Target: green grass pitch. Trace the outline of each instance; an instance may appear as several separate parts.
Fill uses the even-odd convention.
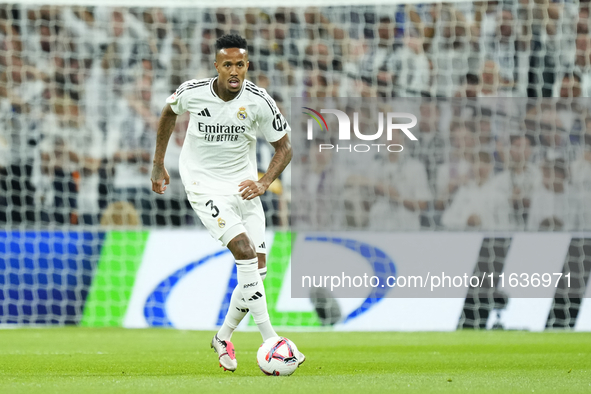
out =
[[[0,393],[191,393],[317,393],[379,393],[383,392],[446,393],[462,392],[483,393],[591,393],[591,333],[553,332],[540,333],[512,332],[462,331],[446,333],[369,333],[305,332],[281,333],[294,341],[307,356],[307,360],[291,377],[266,377],[259,370],[254,356],[261,341],[258,332],[237,332],[234,337],[239,367],[235,373],[223,372],[209,344],[213,333],[159,329],[136,330],[72,328],[10,329],[0,331]]]

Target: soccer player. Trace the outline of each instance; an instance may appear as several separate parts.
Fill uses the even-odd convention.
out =
[[[220,37],[216,42],[216,57],[214,65],[219,75],[215,78],[186,81],[167,100],[159,122],[153,168],[151,178],[153,192],[164,194],[169,182],[169,176],[163,164],[167,145],[174,128],[177,116],[190,111],[190,120],[186,137],[180,156],[180,174],[191,205],[211,235],[230,250],[236,260],[238,284],[234,290],[225,322],[210,344],[218,354],[220,367],[232,371],[237,369],[234,347],[230,340],[233,332],[249,310],[264,340],[277,336],[269,320],[263,283],[266,272],[265,219],[260,197],[291,161],[292,149],[287,133],[290,128],[274,101],[264,90],[245,79],[249,64],[246,39],[233,34]],[[256,139],[258,131],[274,146],[275,153],[264,176],[258,181],[256,161]],[[298,358],[301,364],[306,358],[301,353]]]

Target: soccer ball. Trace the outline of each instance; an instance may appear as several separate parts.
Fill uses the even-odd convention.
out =
[[[287,376],[292,374],[297,369],[299,362],[297,358],[299,354],[299,352],[295,344],[290,340],[284,337],[274,337],[266,340],[259,348],[257,352],[257,363],[262,372],[267,375],[280,376]]]

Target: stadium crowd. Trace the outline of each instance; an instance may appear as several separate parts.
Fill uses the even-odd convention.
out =
[[[184,80],[214,76],[214,41],[229,31],[244,35],[249,43],[250,64],[249,79],[272,94],[284,114],[289,115],[290,97],[344,97],[503,98],[562,97],[565,102],[541,101],[523,107],[516,133],[496,123],[493,113],[473,113],[471,122],[441,102],[427,101],[419,109],[420,146],[407,155],[389,155],[381,179],[352,176],[341,185],[348,191],[340,196],[343,217],[326,219],[346,226],[396,229],[529,229],[570,230],[591,228],[591,221],[581,215],[591,184],[591,107],[575,98],[591,96],[591,36],[589,32],[589,2],[555,2],[492,1],[459,3],[315,8],[268,8],[222,9],[134,8],[0,5],[0,206],[0,222],[10,226],[83,225],[195,225],[195,217],[186,201],[178,173],[178,159],[188,118],[179,118],[165,161],[172,178],[171,189],[161,197],[151,192],[149,178],[158,118],[166,97]],[[265,198],[269,225],[287,226],[292,182],[288,172]],[[314,168],[304,186],[315,193],[325,189],[323,171],[335,171],[330,160],[315,160],[313,152],[295,157],[295,165]],[[272,153],[268,144],[258,144],[259,170],[264,171]],[[406,182],[408,187],[393,188],[393,182]],[[406,180],[394,179],[402,173]]]
[[[365,141],[352,137],[348,142],[335,136],[325,138],[316,134],[305,155],[295,156],[296,165],[292,171],[293,200],[306,202],[291,205],[296,229],[330,230],[360,228],[376,230],[402,230],[413,231],[429,229],[507,231],[570,231],[591,229],[591,133],[591,118],[585,115],[591,108],[591,103],[581,100],[542,98],[475,98],[406,100],[390,99],[377,104],[367,99],[347,104],[349,118],[353,119],[355,111],[359,114],[359,130],[367,130],[366,134],[373,134],[378,127],[376,114],[363,108],[378,108],[383,113],[403,109],[418,114],[417,141],[412,141],[400,130],[394,130],[389,140],[385,130],[377,141]],[[387,145],[397,152],[403,146],[402,153],[387,153]],[[328,129],[339,130],[328,121]]]

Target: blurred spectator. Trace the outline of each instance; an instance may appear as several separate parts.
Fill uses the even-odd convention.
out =
[[[92,149],[92,145],[87,145],[80,151],[81,155],[79,166],[79,176],[77,184],[78,195],[77,208],[78,224],[93,225],[99,223],[100,217],[100,197],[99,193],[100,181],[100,176],[99,172],[101,164],[101,159],[96,156],[96,152]]]
[[[32,28],[28,35],[25,47],[25,61],[39,70],[44,70],[44,72],[49,73],[53,70],[53,58],[59,54],[64,54],[66,50],[64,39],[64,35],[60,33],[61,20],[57,19],[57,13],[54,11],[43,16],[33,12]]]
[[[85,81],[85,90],[81,101],[85,107],[86,117],[89,127],[95,130],[95,133],[99,134],[97,150],[101,150],[100,154],[104,157],[108,156],[110,152],[117,144],[112,136],[114,127],[113,123],[116,117],[112,115],[117,114],[117,100],[123,91],[123,80],[117,68],[117,61],[114,57],[114,45],[109,45],[106,49],[102,57],[93,61]]]
[[[478,139],[479,144],[482,151],[486,151],[490,153],[494,152],[494,139],[495,137],[493,129],[493,121],[492,116],[486,113],[490,111],[485,110],[481,115],[477,117],[477,121],[475,122],[476,132]]]
[[[7,132],[7,128],[4,127],[5,123],[4,117],[0,117],[0,206],[7,207],[9,206],[9,201],[8,197],[10,189],[7,182],[11,159],[10,150],[10,137]],[[0,210],[0,223],[6,223],[8,220],[8,213],[6,209]],[[1,108],[0,112],[2,112]]]
[[[0,223],[12,223],[16,224],[27,221],[32,222],[36,220],[34,212],[34,189],[31,178],[33,168],[39,159],[38,143],[41,137],[35,126],[35,122],[27,121],[27,114],[21,114],[14,112],[9,99],[0,97],[0,205],[5,208],[0,210]]]
[[[540,127],[540,139],[543,152],[546,159],[562,158],[567,160],[573,158],[575,154],[570,144],[568,131],[564,126],[562,119],[554,109],[548,111],[544,111],[541,118]]]
[[[442,224],[449,230],[510,230],[510,217],[511,213],[508,201],[495,187],[491,180],[493,166],[491,154],[480,151],[473,165],[473,175],[472,180],[461,186],[451,203],[442,216]]]
[[[20,55],[13,55],[5,59],[7,62],[4,73],[0,74],[0,97],[8,100],[14,112],[31,114],[35,116],[39,116],[43,98],[46,87],[45,81],[47,76],[35,68],[24,64]],[[6,51],[11,53],[11,50]]]
[[[191,60],[189,72],[189,78],[201,79],[213,76],[212,75],[211,66],[215,60],[215,53],[214,48],[216,37],[212,29],[208,28],[195,28],[194,31],[193,36],[190,41],[191,45]]]
[[[406,151],[397,153],[387,153],[383,160],[375,164],[379,167],[374,173],[378,175],[375,180],[374,189],[377,199],[371,208],[369,215],[369,228],[377,230],[405,230],[416,231],[420,229],[420,213],[428,208],[428,204],[433,198],[428,182],[427,173],[423,164],[418,160],[411,157]],[[404,136],[399,129],[392,132],[392,140],[388,143],[402,145]]]
[[[501,4],[496,1],[473,2],[474,12],[474,21],[470,27],[472,36],[475,41],[475,49],[479,51],[483,51],[485,46],[485,41],[496,34],[498,14],[500,10]]]
[[[303,77],[303,84],[306,90],[306,96],[311,97],[329,97],[338,96],[338,83],[335,79],[336,75],[332,72],[333,68],[334,58],[330,48],[324,44],[312,44],[306,47],[306,58],[303,63],[306,72],[302,73],[300,77],[296,74],[296,81]]]
[[[172,23],[169,23],[168,19],[163,9],[159,8],[150,8],[143,11],[141,15],[144,24],[142,31],[142,39],[146,41],[148,48],[142,51],[144,58],[153,59],[156,66],[154,69],[155,79],[163,79],[168,83],[164,86],[167,90],[171,87],[177,87],[186,80],[193,78],[185,73],[189,64],[189,60],[188,48],[184,41],[174,34]]]
[[[587,202],[591,201],[591,134],[586,134],[584,137],[583,153],[579,159],[572,163],[571,168],[571,181],[577,200],[583,202],[581,205],[582,211],[580,212],[581,224],[581,230],[587,230],[591,229],[591,205]]]
[[[299,19],[298,15],[293,8],[277,8],[274,17],[274,28],[271,35],[273,40],[271,46],[276,56],[280,58],[286,59],[291,66],[298,66],[301,55],[303,49],[302,44],[302,39],[303,33],[299,27]],[[342,37],[335,35],[335,39],[341,41]],[[339,53],[344,52],[340,48]]]
[[[64,224],[78,222],[75,218],[78,198],[77,194],[78,190],[76,182],[77,175],[77,167],[80,160],[79,150],[83,145],[80,139],[80,119],[77,105],[69,99],[57,97],[51,100],[52,105],[51,112],[45,117],[44,122],[40,125],[43,137],[40,147],[40,158],[33,170],[33,183],[35,187],[35,199],[37,207],[41,209],[41,221]]]
[[[443,135],[441,121],[441,109],[439,104],[434,99],[422,102],[419,109],[418,128],[420,131],[420,136],[416,137],[422,142],[415,148],[415,156],[422,162],[425,167],[431,189],[435,190],[436,177],[438,166],[442,164],[445,160],[447,148],[447,140]]]
[[[454,97],[459,98],[467,97],[468,98],[474,98],[480,96],[481,83],[479,77],[472,73],[468,73],[465,77],[460,80],[461,84],[458,89],[454,95]]]
[[[591,36],[587,33],[577,35],[576,42],[576,51],[575,66],[581,78],[580,83],[581,93],[581,97],[591,97]]]
[[[561,158],[567,160],[575,159],[576,151],[570,142],[569,133],[564,124],[563,120],[568,121],[569,119],[562,114],[558,112],[555,104],[550,102],[544,102],[530,107],[527,112],[525,122],[528,133],[533,133],[533,135],[537,135],[540,143],[539,156],[539,160]]]
[[[71,98],[77,101],[82,97],[84,89],[83,84],[85,71],[81,67],[80,61],[73,57],[63,57],[58,55],[53,58],[54,68],[53,80],[50,87],[52,93],[62,96],[67,95]]]
[[[434,27],[432,44],[430,48],[430,55],[433,65],[434,81],[435,89],[432,88],[438,96],[451,97],[464,82],[462,78],[474,68],[469,65],[474,61],[470,48],[469,29],[468,22],[461,3],[454,4],[448,3],[432,4],[430,13]]]
[[[404,97],[412,97],[431,96],[431,66],[428,58],[423,49],[423,41],[420,37],[410,36],[404,39],[404,45],[394,51],[387,63],[387,70],[391,72],[393,85],[397,96]]]
[[[344,143],[338,144],[339,140],[335,140],[335,151],[337,147],[342,145],[341,152],[333,156],[333,167],[338,179],[338,185],[342,191],[341,196],[343,201],[346,226],[355,228],[368,226],[370,209],[375,200],[375,193],[374,188],[375,180],[368,176],[368,169],[373,168],[381,155],[376,152],[359,153],[343,151],[349,149],[350,144]],[[354,112],[359,112],[358,123],[359,130],[378,130],[378,112],[386,112],[386,109],[374,105],[375,101],[364,101],[360,99],[353,99],[348,102],[346,111],[350,119],[354,119]],[[382,135],[383,141],[386,137],[385,131]],[[331,128],[332,124],[328,123]]]
[[[538,188],[533,192],[527,227],[527,231],[570,231],[577,230],[579,225],[578,217],[581,213],[580,206],[575,196],[571,194],[568,186],[569,172],[568,168],[564,159],[557,159],[555,160],[546,160],[542,166],[542,183],[543,187]]]
[[[338,178],[335,168],[333,150],[319,150],[319,144],[334,144],[334,141],[318,138],[310,142],[306,159],[303,163],[292,163],[296,167],[293,171],[293,181],[297,182],[294,187],[302,189],[307,197],[305,201],[299,201],[292,205],[292,215],[296,228],[308,227],[312,230],[326,228],[339,228],[343,221],[338,218],[342,210],[338,184]]]
[[[511,97],[512,86],[501,78],[499,65],[493,60],[486,60],[481,70],[481,78],[480,97]]]
[[[83,62],[86,68],[88,68],[93,59],[99,59],[102,52],[106,49],[109,39],[107,32],[96,21],[94,9],[91,7],[84,7],[62,7],[60,15],[63,21],[63,27],[72,35],[73,44],[76,49],[78,58]]]
[[[133,66],[140,62],[144,57],[149,55],[140,41],[142,37],[141,23],[124,8],[114,8],[112,9],[101,9],[102,13],[102,17],[109,26],[108,32],[110,40],[107,50],[111,53],[110,61],[111,61],[110,67],[119,72],[120,84],[127,84],[133,81]]]
[[[23,60],[25,55],[24,40],[17,25],[5,14],[5,20],[9,22],[1,24],[3,37],[0,47],[0,104],[2,111],[1,118],[4,129],[2,133],[8,144],[10,152],[4,159],[7,166],[0,170],[0,191],[9,208],[0,217],[12,223],[31,222],[36,221],[34,194],[34,189],[32,178],[34,167],[38,167],[40,155],[39,146],[42,136],[38,126],[42,123],[44,94],[46,90],[47,75],[28,65]]]
[[[491,181],[492,188],[504,198],[509,201],[513,209],[511,217],[514,229],[524,229],[527,218],[533,192],[536,188],[541,186],[541,173],[538,168],[531,163],[533,139],[530,135],[512,135],[510,140],[508,168],[495,176]]]
[[[153,224],[152,212],[154,208],[154,197],[149,180],[149,173],[155,141],[158,120],[157,113],[151,107],[152,100],[151,81],[150,77],[142,77],[128,98],[119,100],[119,149],[114,155],[113,160],[115,164],[114,173],[114,201],[130,201],[141,213],[142,223],[146,225]]]
[[[564,98],[582,97],[581,81],[581,77],[578,71],[571,71],[562,73],[562,78],[557,79],[557,83],[559,88],[559,97]]]
[[[499,82],[500,86],[505,86],[511,89],[517,97],[521,96],[525,96],[527,85],[527,67],[523,67],[528,63],[528,55],[527,46],[521,35],[519,23],[511,9],[505,8],[497,13],[496,29],[493,35],[483,37],[483,46],[485,58],[499,65]]]
[[[454,121],[450,127],[451,150],[448,157],[445,162],[438,167],[436,178],[436,209],[444,209],[448,202],[460,187],[469,181],[472,174],[471,170],[476,140],[472,132],[463,121]]]
[[[576,31],[576,25],[578,9],[577,4],[573,2],[540,2],[533,5],[532,22],[531,28],[532,36],[530,64],[535,65],[530,70],[530,85],[528,89],[528,94],[534,97],[538,96],[547,97],[554,95],[552,90],[563,69],[572,65],[572,61],[575,57],[574,38]]]
[[[371,85],[378,85],[378,75],[381,70],[391,70],[389,63],[394,47],[395,25],[390,16],[383,16],[379,21],[377,28],[377,36],[375,40],[368,40],[374,37],[368,37],[367,49],[360,60],[359,75],[361,79]],[[391,75],[389,80],[384,82],[391,82]]]

